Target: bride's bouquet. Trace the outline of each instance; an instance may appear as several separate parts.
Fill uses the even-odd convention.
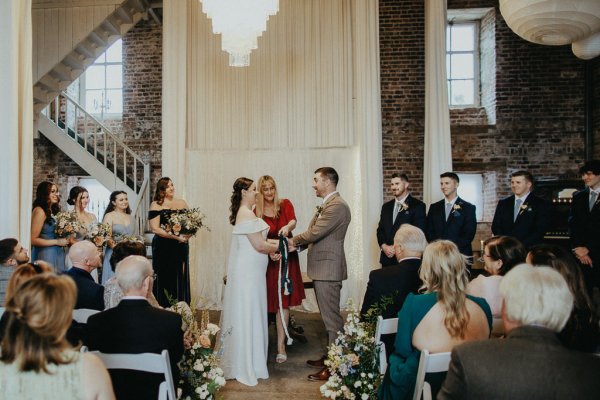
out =
[[[167,215],[167,220],[165,224],[161,224],[161,228],[172,234],[177,236],[182,235],[195,235],[200,228],[210,229],[204,224],[205,215],[197,208],[189,209],[171,210]]]
[[[180,371],[180,379],[178,383],[178,398],[187,400],[208,399],[215,399],[218,392],[226,383],[222,369],[218,365],[218,359],[213,350],[215,345],[216,336],[220,329],[217,325],[210,323],[207,309],[203,310],[200,324],[197,320],[194,313],[187,304],[181,302],[173,305],[171,309],[181,315],[185,330],[184,337],[184,355],[178,364]]]
[[[60,238],[65,238],[70,236],[84,229],[83,224],[79,221],[75,212],[71,211],[62,211],[51,216],[56,221],[55,230],[56,235]]]
[[[112,228],[110,224],[104,223],[95,223],[90,226],[87,233],[86,237],[93,243],[98,247],[102,247],[107,241],[111,236],[112,232]]]

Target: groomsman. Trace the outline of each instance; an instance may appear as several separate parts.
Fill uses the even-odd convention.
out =
[[[339,331],[343,331],[344,321],[340,312],[340,301],[342,281],[347,279],[347,267],[344,249],[344,241],[351,218],[350,208],[337,191],[337,185],[339,178],[337,172],[332,167],[322,167],[315,171],[312,186],[317,196],[323,199],[322,205],[318,207],[306,231],[289,240],[290,244],[299,248],[308,247],[307,262],[307,274],[313,281],[315,294],[323,321],[328,334],[328,342],[330,346],[335,340]],[[319,359],[307,361],[307,365],[321,369],[318,373],[308,375],[308,379],[312,381],[328,380],[329,372],[324,363],[326,355]]]
[[[459,179],[458,175],[452,172],[446,172],[440,175],[440,184],[441,190],[444,195],[444,199],[431,205],[427,217],[426,235],[429,242],[439,239],[449,240],[455,243],[461,253],[467,256],[472,256],[472,249],[471,244],[476,232],[477,224],[475,212],[476,208],[473,204],[469,203],[458,197],[457,192],[459,184]]]
[[[550,216],[550,203],[546,200],[534,195],[531,191],[533,184],[533,177],[531,173],[522,170],[516,172],[511,175],[511,190],[514,194],[501,200],[498,203],[491,228],[494,235],[512,236],[519,240],[528,248],[534,245],[542,243],[548,224]]]
[[[590,293],[594,286],[600,287],[600,166],[600,160],[592,160],[585,163],[579,170],[582,179],[586,186],[583,190],[576,192],[573,196],[569,221],[572,251],[582,265],[582,268],[588,289]]]
[[[391,181],[391,187],[394,199],[383,204],[381,211],[379,224],[377,230],[377,238],[380,249],[381,249],[380,260],[382,267],[389,266],[397,264],[393,245],[394,237],[397,231],[402,224],[410,224],[424,231],[426,223],[426,207],[423,202],[411,196],[409,192],[409,182],[406,174],[393,173]]]

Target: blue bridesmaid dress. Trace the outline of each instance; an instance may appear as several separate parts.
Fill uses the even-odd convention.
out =
[[[32,261],[42,260],[51,264],[57,273],[61,273],[66,270],[65,257],[66,255],[65,248],[58,246],[50,246],[46,247],[32,246]],[[39,236],[41,239],[52,240],[58,238],[55,232],[55,227],[56,223],[54,219],[50,218],[45,221]]]

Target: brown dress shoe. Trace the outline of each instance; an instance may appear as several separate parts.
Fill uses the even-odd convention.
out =
[[[317,360],[308,360],[307,363],[310,367],[318,368],[321,369],[325,367],[324,361],[327,359],[327,355],[323,355],[322,357]]]
[[[329,370],[327,368],[323,368],[322,370],[316,373],[308,375],[308,380],[311,381],[323,381],[327,380],[330,376]]]

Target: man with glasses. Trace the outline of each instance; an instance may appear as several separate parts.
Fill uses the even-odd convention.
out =
[[[151,290],[156,276],[148,259],[142,256],[133,255],[127,257],[116,265],[116,279],[124,294],[120,303],[115,307],[91,316],[88,321],[86,343],[91,350],[98,350],[104,353],[130,353],[134,354],[147,352],[160,354],[163,349],[168,350],[174,382],[178,382],[179,374],[177,364],[183,355],[183,343],[182,318],[176,313],[152,307],[145,297]],[[164,379],[159,375],[135,371],[109,370],[116,396],[120,399],[157,399],[159,383]]]
[[[18,265],[24,264],[29,261],[28,251],[19,243],[17,239],[11,238],[0,240],[0,305],[4,305],[7,284],[12,274]]]

